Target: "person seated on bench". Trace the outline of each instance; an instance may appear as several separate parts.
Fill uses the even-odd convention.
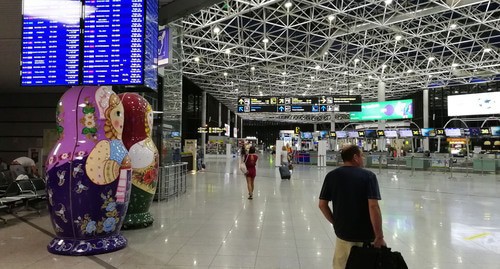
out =
[[[10,170],[13,178],[15,179],[20,175],[26,175],[31,176],[40,177],[38,170],[36,166],[35,161],[30,158],[26,157],[20,157],[14,160],[13,160],[10,166]]]

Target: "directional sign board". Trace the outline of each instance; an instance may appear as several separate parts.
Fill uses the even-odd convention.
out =
[[[338,96],[291,96],[273,97],[253,96],[239,97],[237,107],[239,113],[262,112],[275,112],[279,113],[300,112],[322,113],[325,112],[356,112],[361,111],[361,95],[340,95]]]

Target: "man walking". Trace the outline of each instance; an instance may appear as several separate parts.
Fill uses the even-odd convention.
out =
[[[325,178],[319,198],[319,208],[327,220],[333,225],[335,233],[337,237],[333,261],[333,269],[345,269],[348,257],[352,246],[362,246],[364,242],[368,242],[373,243],[375,247],[379,248],[386,245],[383,235],[382,226],[382,217],[378,202],[381,198],[377,179],[375,174],[370,171],[363,169],[363,157],[360,148],[354,145],[350,145],[342,149],[341,155],[344,165],[328,173]],[[332,203],[332,210],[329,205],[330,200]]]

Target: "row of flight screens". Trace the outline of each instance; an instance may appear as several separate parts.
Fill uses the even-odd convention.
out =
[[[427,137],[445,136],[446,137],[468,137],[491,136],[500,136],[500,126],[493,126],[495,127],[473,128],[423,128],[418,130],[416,129],[382,130],[373,130],[351,131],[331,131],[333,132],[323,131],[319,131],[319,137],[324,138],[330,137],[333,138],[382,138],[380,137],[392,138]],[[313,133],[309,132],[301,132],[301,139],[313,139]]]

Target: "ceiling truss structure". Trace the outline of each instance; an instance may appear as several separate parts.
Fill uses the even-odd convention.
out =
[[[496,80],[500,79],[500,1],[468,0],[426,0],[394,1],[387,5],[385,1],[329,0],[228,0],[188,16],[178,22],[183,28],[184,74],[235,112],[236,100],[239,95],[260,95],[269,96],[292,95],[361,94],[364,102],[376,101],[378,80],[386,81],[386,99],[397,99],[426,88]],[[278,115],[266,113],[250,113],[241,115],[244,119],[254,119],[288,121],[329,121],[332,115],[312,115],[304,114]]]

